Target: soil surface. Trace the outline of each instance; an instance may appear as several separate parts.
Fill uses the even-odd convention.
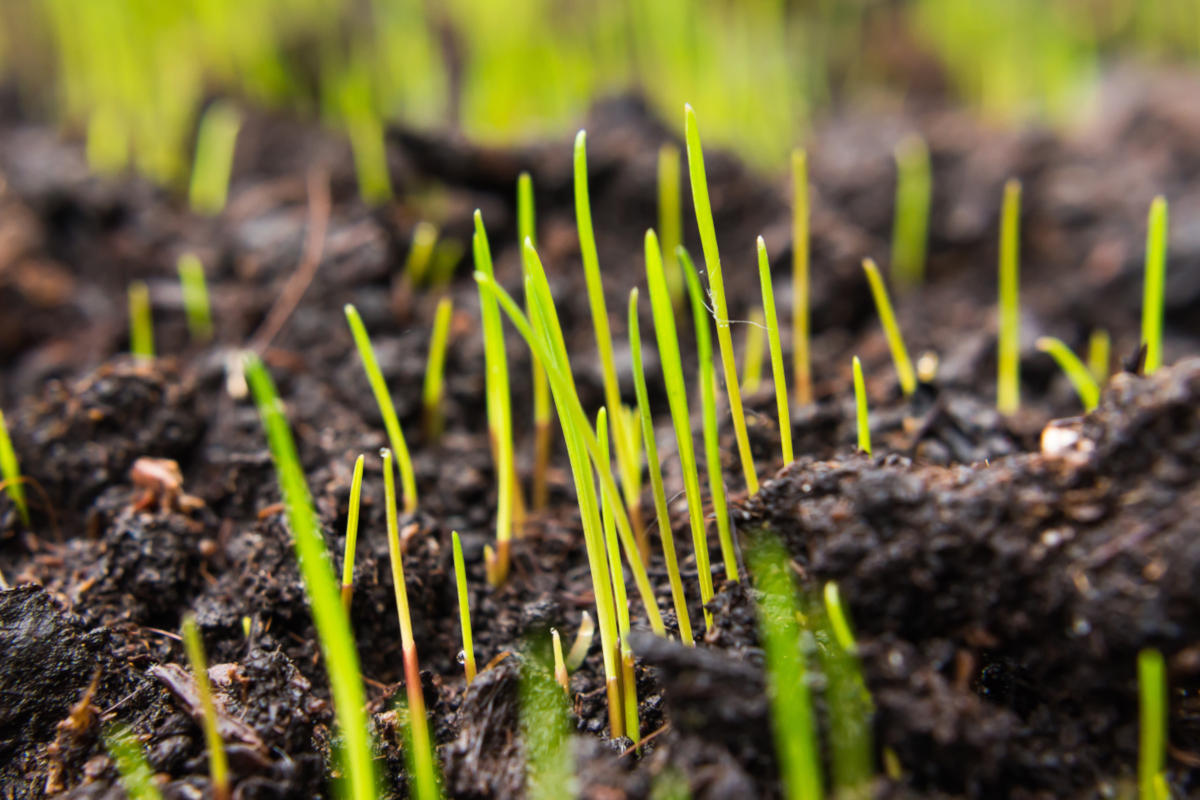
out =
[[[191,214],[179,196],[128,176],[92,177],[78,144],[9,110],[0,119],[0,400],[27,485],[32,524],[0,499],[0,684],[0,797],[123,797],[100,732],[113,721],[132,728],[169,798],[208,796],[207,757],[178,630],[183,614],[194,611],[211,661],[237,798],[328,797],[334,730],[328,687],[259,417],[229,365],[240,348],[257,347],[278,383],[335,564],[340,568],[353,459],[368,454],[352,613],[387,797],[408,795],[396,706],[404,692],[377,452],[386,439],[341,309],[354,302],[371,334],[415,459],[420,510],[404,518],[405,569],[426,698],[449,797],[524,797],[526,751],[519,735],[520,669],[545,670],[535,642],[557,627],[568,644],[594,602],[567,459],[556,437],[547,509],[529,513],[507,584],[492,590],[484,580],[483,549],[494,535],[495,481],[485,422],[483,350],[469,248],[472,211],[482,210],[501,283],[521,289],[515,225],[515,178],[529,169],[537,191],[539,252],[548,267],[585,406],[598,409],[603,396],[574,224],[570,139],[503,150],[392,128],[386,142],[396,201],[375,210],[357,200],[349,149],[337,136],[294,120],[252,115],[242,130],[227,211],[209,219]],[[1200,792],[1200,602],[1193,588],[1200,570],[1200,359],[1200,237],[1200,131],[1195,76],[1117,72],[1106,81],[1098,120],[1067,134],[1003,131],[936,104],[848,109],[818,125],[811,142],[814,403],[791,409],[797,461],[783,466],[771,382],[746,399],[762,491],[747,498],[726,411],[721,410],[724,475],[739,536],[768,530],[782,538],[806,594],[836,579],[851,614],[873,715],[878,797],[1110,797],[1133,789],[1138,750],[1137,652],[1151,646],[1165,654],[1171,688],[1168,780],[1179,797]],[[608,739],[599,643],[570,678],[577,792],[588,798],[663,797],[683,786],[696,798],[780,797],[752,584],[726,582],[713,529],[714,624],[694,649],[650,635],[643,606],[632,600],[643,747]],[[656,149],[672,135],[633,98],[600,102],[587,122],[591,200],[625,401],[634,402],[623,313],[629,288],[644,284],[641,236],[656,221]],[[901,395],[859,262],[868,255],[887,265],[895,174],[891,148],[910,131],[921,131],[932,150],[934,192],[927,285],[895,298],[910,353],[936,358],[936,374],[910,399]],[[745,318],[760,300],[753,241],[761,233],[771,254],[781,319],[790,319],[790,186],[712,150],[707,163],[732,317]],[[995,413],[995,279],[1001,187],[1012,176],[1022,180],[1022,410],[1009,418]],[[1146,210],[1157,193],[1171,202],[1165,367],[1147,378],[1136,374]],[[696,567],[649,312],[642,302],[644,357],[693,626],[703,631]],[[1097,327],[1112,334],[1114,372],[1098,409],[1087,416],[1057,366],[1033,347],[1038,335],[1057,335],[1080,353]],[[422,433],[421,385],[437,296],[454,299],[442,437]],[[217,326],[212,343],[190,341],[175,271],[177,256],[190,249],[205,262]],[[402,271],[418,221],[438,223],[452,277],[443,290],[413,286]],[[450,542],[456,529],[465,547],[478,663],[497,662],[465,687]],[[529,351],[509,329],[519,473],[527,488],[533,456]],[[158,359],[128,358],[126,287],[135,278],[150,284]],[[856,451],[850,359],[862,357],[871,405],[874,458]],[[149,492],[130,470],[143,457],[174,460],[183,480],[175,490]],[[649,574],[669,628],[676,624],[657,536]],[[689,316],[679,324],[690,383],[696,352]],[[700,254],[685,186],[685,243]]]

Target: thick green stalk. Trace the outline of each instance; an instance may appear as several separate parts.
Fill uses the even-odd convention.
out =
[[[812,401],[810,352],[809,209],[807,162],[806,151],[797,148],[792,155],[792,169],[794,196],[793,203],[793,321],[792,336],[794,377],[796,382],[796,403],[806,405]]]
[[[675,255],[675,249],[682,245],[682,209],[680,185],[681,181],[681,155],[678,147],[669,142],[661,146],[658,152],[657,171],[658,206],[658,229],[661,235],[665,273],[672,300],[677,308],[683,305],[685,294],[685,285],[681,267]]]
[[[131,353],[139,359],[154,359],[155,353],[151,307],[148,286],[141,280],[130,283],[128,290],[128,299],[130,322],[130,337]]]
[[[874,261],[868,258],[863,260],[863,268],[868,280],[897,374],[898,380],[904,395],[911,395],[916,389],[917,379],[897,322],[884,282]]]
[[[1098,405],[1100,390],[1099,386],[1088,368],[1063,341],[1054,337],[1042,336],[1036,341],[1037,350],[1050,354],[1066,375],[1079,397],[1086,411],[1092,411]]]
[[[1138,658],[1138,674],[1140,705],[1140,741],[1138,774],[1139,800],[1168,800],[1170,794],[1165,777],[1168,706],[1166,674],[1163,656],[1158,650],[1146,649],[1140,652]]]
[[[897,169],[897,179],[891,257],[892,275],[902,289],[911,289],[921,284],[924,279],[932,185],[929,151],[923,139],[916,133],[902,140],[895,149],[894,156]]]
[[[1011,179],[1006,183],[1002,210],[999,279],[999,317],[997,407],[1000,412],[1006,414],[1015,413],[1019,407],[1019,226],[1021,186],[1017,180]]]
[[[760,235],[757,240],[760,284],[762,293],[764,318],[769,343],[780,433],[781,445],[784,466],[794,461],[789,403],[783,361],[783,355],[768,256],[763,239]]]
[[[241,116],[231,104],[224,102],[216,102],[207,109],[201,119],[198,131],[195,156],[189,189],[189,205],[197,213],[213,215],[221,212],[225,208],[237,137],[241,123]]]
[[[1158,196],[1152,203],[1149,214],[1145,268],[1142,322],[1142,343],[1146,350],[1142,373],[1149,375],[1158,369],[1162,362],[1162,340],[1165,294],[1168,212],[1167,203],[1164,197]]]
[[[870,456],[871,453],[871,444],[869,423],[868,404],[861,364],[858,356],[854,356],[852,361],[853,379],[855,394],[858,448]]]

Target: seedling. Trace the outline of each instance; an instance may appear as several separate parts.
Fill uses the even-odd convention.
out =
[[[199,258],[193,253],[188,252],[181,255],[176,266],[180,279],[183,304],[192,340],[198,343],[206,343],[212,339],[213,331],[210,303],[203,266]]]
[[[855,394],[858,449],[871,456],[871,444],[869,422],[868,404],[861,363],[857,355],[852,360],[853,379]]]
[[[568,673],[563,652],[560,634],[556,628],[552,628],[551,632],[554,661],[554,666],[555,680],[569,696],[570,691],[569,684],[569,673]]]
[[[997,407],[1002,414],[1014,414],[1019,407],[1019,225],[1021,186],[1019,181],[1011,178],[1005,186],[1001,225],[999,280],[999,315]]]
[[[347,795],[352,800],[372,800],[378,796],[363,686],[357,653],[348,617],[340,600],[336,581],[291,434],[272,380],[257,356],[248,352],[244,357],[245,375],[258,406],[276,469],[301,574],[330,683],[336,717],[340,730],[342,771],[346,775]]]
[[[828,644],[818,650],[826,682],[825,700],[829,709],[829,726],[835,797],[849,798],[870,796],[868,790],[873,770],[871,734],[871,718],[874,706],[864,681],[857,655],[857,646],[836,584],[831,582],[824,586],[824,617],[817,615],[819,627],[826,632]]]
[[[1168,800],[1170,793],[1165,777],[1168,702],[1165,665],[1161,652],[1152,648],[1140,651],[1138,658],[1138,673],[1140,704],[1140,744],[1138,778],[1140,800]]]
[[[763,315],[760,309],[755,308],[750,311],[749,318],[746,323],[743,356],[743,369],[741,385],[742,392],[747,395],[751,395],[758,391],[762,383],[762,371],[766,341],[766,330]]]
[[[349,616],[352,601],[354,578],[354,567],[360,508],[361,492],[364,464],[364,456],[358,455],[354,468],[350,492],[346,531],[341,590],[341,599],[345,611]]]
[[[666,498],[644,373],[637,306],[638,302],[638,291],[635,287],[630,293],[628,317],[628,326],[634,383],[642,429],[642,437],[651,484],[658,526],[671,588],[673,602],[682,642],[689,647],[695,645],[676,553],[669,511]]]
[[[595,624],[590,614],[585,609],[582,613],[580,626],[571,647],[566,656],[566,666],[569,672],[577,670],[582,664],[591,646],[594,636]]]
[[[18,460],[8,430],[3,411],[0,409],[0,477],[10,498],[16,507],[22,522],[27,528],[30,524],[30,517],[24,489],[24,479],[21,475]]]
[[[121,779],[122,787],[130,800],[162,800],[162,796],[154,780],[154,773],[147,760],[140,744],[128,728],[122,725],[115,725],[106,730],[103,737],[106,749],[113,760]]]
[[[219,732],[217,716],[202,642],[195,621],[194,615],[189,613],[184,618],[182,624],[182,636],[188,659],[190,663],[203,715],[203,725],[209,757],[210,782],[215,800],[230,800],[230,790],[228,764],[222,740]]]
[[[868,258],[863,260],[863,268],[867,277],[893,361],[902,391],[907,396],[913,395],[917,385],[916,376],[904,342],[882,277],[874,261]]]
[[[418,658],[413,632],[401,551],[397,513],[395,483],[391,451],[385,447],[382,451],[385,491],[385,511],[391,569],[401,637],[408,711],[408,734],[412,748],[411,762],[410,793],[419,800],[437,800],[440,795],[421,682]]]
[[[844,650],[851,653],[856,652],[856,642],[846,614],[842,605],[838,584],[832,580],[824,585],[823,596],[825,607],[831,630],[839,646]]]
[[[526,755],[525,796],[533,800],[557,800],[561,798],[578,796],[578,789],[574,784],[574,760],[570,743],[571,726],[567,699],[559,681],[561,675],[556,669],[554,677],[543,665],[548,661],[544,639],[526,649],[526,657],[520,669],[520,730]]]
[[[534,438],[534,453],[531,498],[532,507],[536,510],[544,510],[548,500],[548,486],[546,476],[549,464],[552,429],[551,407],[549,387],[544,367],[537,357],[532,356]],[[518,244],[524,257],[524,243],[529,242],[533,247],[537,246],[534,199],[532,179],[528,172],[522,172],[518,178],[517,207]],[[531,313],[530,300],[526,297],[526,314]]]
[[[796,403],[806,405],[812,401],[810,350],[810,296],[809,263],[810,253],[808,181],[806,152],[802,149],[797,149],[792,152],[793,202],[793,319],[792,336],[794,377],[796,384]]]
[[[695,114],[690,105],[685,105],[685,124],[689,171],[696,216],[709,279],[709,284],[731,415],[748,493],[752,495],[758,492],[758,482],[747,432],[733,349],[721,266],[707,184],[704,162]]]
[[[1054,337],[1038,337],[1036,344],[1038,350],[1050,354],[1066,375],[1079,397],[1086,411],[1092,411],[1098,404],[1100,387],[1089,369],[1064,342]]]
[[[658,152],[657,171],[658,227],[661,237],[667,283],[672,301],[676,308],[682,307],[685,295],[685,285],[679,262],[675,254],[676,249],[682,245],[682,208],[680,187],[681,179],[681,155],[678,147],[669,142],[661,146]]]
[[[1158,196],[1153,201],[1149,212],[1145,268],[1142,320],[1142,344],[1147,348],[1142,371],[1147,375],[1156,371],[1162,363],[1162,340],[1165,294],[1168,211],[1167,202],[1164,197]]]
[[[757,241],[760,282],[763,300],[763,309],[765,326],[769,342],[774,386],[776,397],[783,463],[788,465],[794,460],[788,396],[783,363],[783,355],[768,256],[763,238],[759,236]]]
[[[226,204],[236,142],[241,123],[241,116],[230,103],[218,102],[211,105],[202,116],[198,130],[195,157],[189,190],[189,204],[194,212],[209,215],[221,213]]]
[[[442,409],[445,360],[453,309],[452,300],[448,295],[439,300],[436,310],[423,386],[423,415],[425,434],[430,441],[435,441],[440,437],[444,427],[444,414]]]
[[[923,139],[915,133],[901,140],[894,152],[897,175],[891,258],[892,275],[901,289],[910,289],[921,284],[924,279],[932,185],[929,151]]]
[[[466,574],[459,534],[453,530],[452,535],[453,554],[463,647],[462,653],[466,682],[468,687],[474,679],[476,674],[476,663],[474,655]]]
[[[423,285],[429,273],[439,234],[437,226],[427,221],[420,221],[414,226],[409,250],[401,273],[415,286]]]
[[[130,342],[132,354],[137,358],[147,360],[153,359],[155,355],[152,318],[149,291],[147,285],[142,281],[134,281],[128,287],[128,299],[130,322]]]
[[[417,505],[417,491],[413,463],[391,398],[368,335],[360,316],[353,305],[346,303],[344,310],[367,378],[375,397],[391,447],[398,459],[404,498],[405,513],[415,512]]]
[[[727,507],[716,411],[716,378],[714,368],[709,317],[703,303],[702,290],[690,257],[681,247],[678,255],[687,279],[697,341],[698,369],[707,473],[713,512],[717,524],[718,536],[727,578],[733,581],[739,581],[736,552],[733,542]]]
[[[1092,376],[1099,385],[1105,384],[1109,376],[1111,352],[1111,342],[1108,332],[1103,329],[1095,329],[1089,337],[1087,362],[1088,368]]]

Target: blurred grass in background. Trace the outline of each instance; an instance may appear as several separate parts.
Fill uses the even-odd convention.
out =
[[[222,95],[259,107],[290,110],[344,129],[358,152],[378,143],[385,120],[436,129],[456,129],[481,142],[505,142],[554,133],[579,122],[592,99],[607,93],[637,88],[667,120],[675,121],[685,100],[703,111],[710,140],[734,148],[756,166],[777,168],[817,113],[865,88],[883,87],[898,93],[946,91],[999,120],[1062,122],[1077,117],[1105,61],[1114,55],[1192,61],[1200,54],[1200,3],[1192,0],[542,0],[8,0],[0,5],[0,69],[17,88],[25,114],[49,117],[86,138],[90,162],[100,171],[135,166],[160,182],[178,184],[186,178],[198,115],[207,101]]]

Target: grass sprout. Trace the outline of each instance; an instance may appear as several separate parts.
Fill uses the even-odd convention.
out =
[[[442,407],[444,391],[444,376],[446,352],[453,309],[452,298],[445,296],[438,301],[431,337],[423,387],[423,416],[425,434],[432,441],[437,441],[444,429],[444,413]]]
[[[568,652],[565,661],[568,671],[575,671],[581,666],[591,646],[594,637],[595,623],[590,614],[585,609],[581,616],[581,623],[571,647]]]
[[[547,651],[546,641],[540,637],[527,646],[520,672],[520,734],[524,742],[526,755],[525,796],[532,800],[557,800],[578,795],[574,777],[575,769],[570,743],[571,724],[567,698],[556,675],[544,666],[553,658]]]
[[[858,449],[871,456],[871,440],[870,435],[868,403],[861,363],[858,356],[854,356],[852,360],[853,379],[855,395]]]
[[[685,129],[690,179],[695,210],[707,271],[728,398],[740,458],[749,495],[758,492],[758,480],[748,438],[731,337],[722,271],[708,189],[702,149],[695,114],[691,106],[685,105]]]
[[[1001,413],[1008,414],[1015,413],[1019,407],[1019,229],[1021,186],[1019,181],[1011,178],[1005,185],[1002,213],[999,270],[999,314],[997,408]]]
[[[203,265],[198,257],[193,253],[188,252],[181,255],[177,263],[177,269],[180,279],[182,298],[190,334],[193,341],[199,343],[206,343],[213,338],[213,326],[210,302]]]
[[[891,257],[892,275],[901,289],[910,289],[921,284],[924,278],[932,188],[930,156],[926,143],[919,135],[913,134],[900,141],[894,152],[897,174]]]
[[[829,739],[833,772],[834,796],[840,798],[864,798],[870,796],[869,788],[873,772],[872,719],[874,704],[866,687],[857,655],[857,646],[836,584],[830,582],[824,586],[824,614],[814,613],[817,625],[827,633],[827,645],[818,649],[822,670],[826,679],[825,698],[829,713]]]
[[[1100,387],[1088,367],[1063,341],[1054,337],[1043,336],[1038,338],[1036,345],[1037,349],[1050,355],[1066,375],[1079,397],[1086,411],[1090,412],[1098,406]]]
[[[210,781],[215,800],[230,800],[230,791],[228,761],[218,727],[218,721],[203,645],[196,624],[194,615],[189,613],[184,618],[182,624],[182,638],[191,667],[203,715],[203,726],[209,758]]]
[[[757,241],[759,273],[763,302],[763,313],[770,351],[780,434],[783,464],[790,464],[794,459],[789,403],[783,361],[783,355],[768,256],[763,238],[759,236]]]
[[[1107,382],[1110,370],[1111,348],[1111,341],[1108,332],[1103,329],[1094,329],[1089,338],[1087,356],[1087,365],[1092,376],[1098,384],[1102,385]]]
[[[1165,776],[1168,702],[1166,673],[1163,656],[1159,650],[1145,649],[1138,654],[1138,676],[1140,704],[1140,731],[1138,781],[1140,800],[1167,800],[1170,795]]]
[[[552,432],[551,401],[545,368],[534,355],[531,360],[532,364],[532,380],[534,431],[534,454],[531,493],[531,505],[536,510],[546,509],[548,499],[547,471],[549,466]],[[527,240],[533,247],[537,246],[534,193],[532,179],[528,172],[523,172],[518,176],[517,195],[517,219],[518,243],[524,259],[524,244]],[[528,297],[526,303],[526,314],[530,313]]]
[[[851,652],[856,652],[856,642],[846,614],[842,605],[839,587],[835,581],[829,581],[824,585],[823,594],[825,609],[829,622],[830,628],[838,645],[844,650]]]
[[[7,493],[16,507],[22,523],[28,527],[30,523],[30,515],[24,488],[24,479],[21,475],[18,460],[9,433],[3,411],[0,409],[0,474]]]
[[[359,455],[355,462],[350,492],[345,541],[345,552],[343,562],[343,574],[341,588],[341,601],[348,616],[352,602],[354,582],[354,569],[360,509],[361,493],[365,456]]]
[[[676,248],[682,245],[681,156],[678,146],[667,142],[659,148],[657,162],[657,185],[658,229],[661,239],[667,284],[673,303],[677,309],[683,305],[686,290],[680,264],[675,254]]]
[[[245,374],[259,409],[278,476],[300,570],[330,681],[334,709],[340,732],[340,769],[346,777],[346,796],[352,800],[370,800],[378,796],[363,686],[358,657],[348,618],[341,604],[336,580],[320,530],[294,442],[273,382],[259,358],[251,353],[245,356]]]
[[[130,322],[130,343],[131,353],[137,358],[146,360],[153,359],[155,354],[153,327],[149,290],[145,282],[139,280],[131,283],[128,288],[128,302]]]
[[[105,730],[103,736],[105,747],[115,764],[121,780],[122,787],[130,800],[161,800],[162,795],[155,782],[153,770],[147,760],[141,745],[129,729],[122,725],[114,725]]]
[[[1149,212],[1145,267],[1142,319],[1142,343],[1146,349],[1143,372],[1148,375],[1157,370],[1162,362],[1162,341],[1165,295],[1168,219],[1168,206],[1164,197],[1158,196],[1153,201]]]
[[[631,352],[632,370],[642,428],[642,435],[658,526],[671,588],[673,602],[682,642],[689,647],[695,644],[677,557],[658,453],[643,366],[638,311],[638,291],[635,287],[630,293],[628,317],[628,330]]]
[[[466,573],[459,534],[453,530],[452,535],[453,556],[463,648],[462,653],[466,683],[469,686],[476,676],[476,663],[474,654]]]
[[[916,375],[901,334],[885,284],[876,264],[872,259],[866,258],[863,262],[863,268],[868,280],[896,371],[902,391],[907,396],[912,395],[917,386]]]
[[[202,214],[214,215],[220,213],[225,207],[237,138],[241,123],[241,116],[235,107],[227,102],[215,102],[205,111],[199,123],[194,163],[189,188],[189,203],[192,210]]]
[[[401,476],[405,513],[412,513],[417,507],[417,489],[412,459],[385,380],[380,369],[369,337],[357,309],[352,304],[345,304],[344,311],[367,378],[375,397],[391,447],[397,458]]]
[[[792,234],[793,238],[793,318],[792,332],[793,367],[796,390],[796,403],[807,406],[812,400],[810,341],[810,267],[809,198],[807,159],[806,151],[798,148],[792,152],[793,206]]]
[[[758,391],[762,384],[762,371],[766,341],[766,331],[762,309],[754,308],[749,311],[749,318],[745,327],[741,389],[744,394],[751,395]]]
[[[551,633],[554,663],[554,673],[556,682],[562,687],[563,691],[569,695],[570,691],[569,682],[569,677],[563,652],[560,634],[556,628],[551,628]]]
[[[439,235],[438,227],[429,221],[419,221],[414,225],[409,249],[402,272],[413,286],[423,285],[430,274]]]

